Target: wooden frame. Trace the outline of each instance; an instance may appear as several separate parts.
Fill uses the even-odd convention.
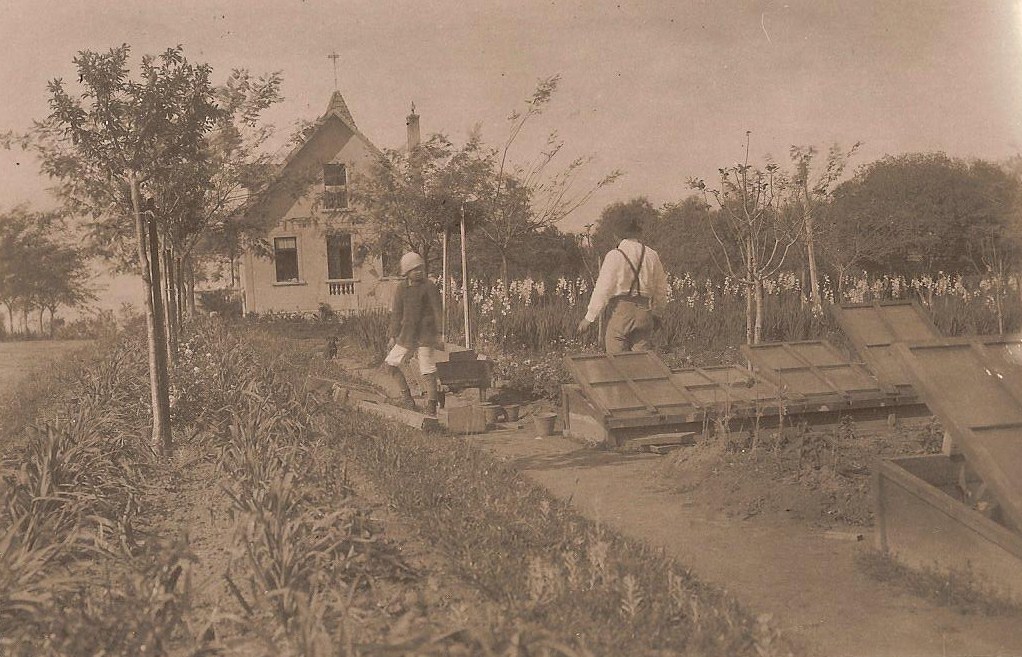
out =
[[[971,571],[999,593],[1018,598],[1022,596],[1022,537],[949,494],[960,465],[954,458],[942,454],[879,460],[874,473],[874,490],[876,521],[876,547],[909,566],[927,569],[935,566],[946,571]]]
[[[911,376],[891,350],[895,342],[940,338],[940,333],[928,315],[916,301],[901,301],[878,301],[867,304],[846,304],[829,306],[832,315],[852,344],[856,352],[882,385],[891,392],[909,395],[916,394],[911,384]],[[918,323],[913,326],[898,323],[892,315],[891,308],[911,308]]]
[[[1022,338],[989,337],[949,339],[912,343],[898,343],[893,346],[912,377],[915,388],[952,435],[970,463],[993,491],[1004,512],[1006,522],[1016,529],[1022,528],[1022,480],[1017,476],[1022,467],[1022,362],[1014,362],[992,348],[999,346],[1022,348]],[[939,359],[957,357],[955,362],[940,366]]]
[[[667,365],[651,352],[626,352],[618,354],[565,356],[566,366],[585,394],[590,403],[602,413],[606,427],[618,427],[643,426],[694,421],[703,414],[701,407],[689,392],[676,384]],[[605,391],[611,386],[626,389],[632,400],[621,404],[608,403]],[[610,376],[595,379],[585,365],[589,363],[600,363]],[[658,393],[662,399],[668,393],[677,399],[667,402],[650,399],[653,392]],[[626,371],[625,364],[628,360],[632,369],[645,369],[647,373],[637,376]],[[656,391],[649,390],[650,385],[657,385],[662,390]]]
[[[775,343],[764,343],[756,345],[742,345],[741,350],[762,377],[781,388],[808,399],[829,399],[835,402],[847,403],[876,398],[887,393],[864,367],[846,360],[829,342],[823,340]],[[791,374],[805,374],[817,383],[813,388],[792,386]],[[791,364],[779,366],[769,361],[771,352],[779,354]],[[822,353],[823,359],[815,362],[808,354],[811,349]],[[853,382],[855,388],[838,382],[837,375],[844,379],[844,383]]]

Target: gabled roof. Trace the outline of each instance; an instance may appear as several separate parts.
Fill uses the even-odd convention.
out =
[[[313,128],[304,141],[295,146],[279,166],[278,172],[282,173],[287,167],[312,139],[317,131],[331,118],[337,119],[365,144],[374,155],[382,156],[382,152],[356,127],[352,116],[340,92],[335,90],[331,97],[326,112],[313,124]]]
[[[331,114],[336,116],[340,119],[355,133],[359,133],[352,116],[340,92],[335,90],[331,97],[326,111],[323,116],[324,119]]]
[[[282,162],[276,166],[275,181],[256,199],[252,199],[241,213],[246,214],[263,203],[269,195],[273,195],[273,188],[282,177],[299,154],[315,137],[318,132],[331,120],[337,120],[367,147],[372,154],[381,158],[383,154],[357,127],[340,91],[333,91],[326,112],[316,120],[305,139],[291,150]]]

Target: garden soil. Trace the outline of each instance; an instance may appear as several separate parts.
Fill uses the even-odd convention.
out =
[[[492,432],[472,438],[499,457],[510,460],[530,478],[593,519],[666,550],[701,578],[731,592],[756,614],[770,614],[779,625],[804,640],[815,654],[837,657],[912,657],[998,655],[1022,655],[1022,624],[1017,616],[964,615],[916,596],[899,587],[870,579],[856,564],[858,556],[874,548],[863,497],[854,492],[868,487],[868,483],[838,486],[821,475],[810,485],[779,481],[771,473],[772,457],[745,463],[746,468],[722,469],[728,458],[708,446],[685,447],[666,456],[598,450],[560,437],[537,439],[529,424],[523,428]],[[858,476],[861,470],[853,465],[845,475]]]

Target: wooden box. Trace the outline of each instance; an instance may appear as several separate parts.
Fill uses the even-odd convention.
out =
[[[997,521],[1000,514],[984,514],[964,502],[962,487],[975,488],[979,482],[975,473],[966,470],[963,477],[961,458],[941,454],[880,460],[875,472],[874,486],[877,522],[877,547],[908,566],[919,569],[934,568],[944,572],[969,570],[990,589],[1003,596],[1022,600],[1022,537]]]

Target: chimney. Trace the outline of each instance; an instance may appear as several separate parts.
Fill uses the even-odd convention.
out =
[[[419,116],[415,112],[414,101],[411,105],[411,113],[406,117],[407,135],[407,148],[410,153],[420,145],[421,141],[419,121]]]

